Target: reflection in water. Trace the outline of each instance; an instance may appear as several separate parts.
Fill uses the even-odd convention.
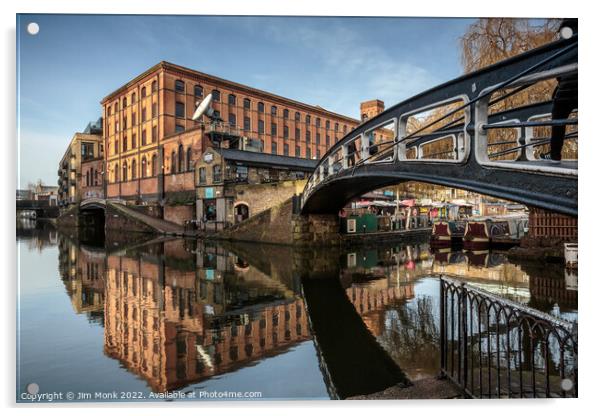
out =
[[[157,392],[213,386],[235,390],[250,386],[264,393],[264,398],[343,397],[375,391],[395,383],[436,375],[439,370],[439,274],[457,276],[485,289],[569,319],[576,319],[576,276],[565,277],[563,268],[514,265],[501,253],[430,252],[427,244],[387,244],[342,252],[335,250],[295,250],[291,248],[244,244],[221,244],[182,240],[150,241],[127,246],[110,243],[94,247],[45,227],[30,224],[16,231],[21,248],[21,261],[36,263],[41,249],[58,247],[59,282],[69,298],[73,312],[87,316],[88,324],[102,328],[102,352],[82,346],[78,354],[52,354],[54,370],[59,373],[65,390],[94,388],[80,385],[83,377],[70,371],[82,362],[96,362],[102,353],[122,369],[114,369],[99,360],[107,384],[136,389],[141,388],[125,374],[134,375],[146,384],[148,390]],[[44,350],[28,344],[21,347],[20,362],[33,377],[42,370],[32,363],[44,360],[61,342],[49,334]],[[35,330],[34,320],[45,317],[52,305],[41,301],[46,294],[34,291],[24,294],[34,300],[30,318],[20,323],[23,332]],[[78,348],[80,326],[63,318],[72,348]],[[20,389],[31,380],[19,380]],[[33,276],[22,274],[23,283]]]

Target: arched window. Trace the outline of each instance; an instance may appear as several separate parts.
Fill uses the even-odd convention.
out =
[[[185,169],[185,156],[183,146],[181,143],[178,148],[178,172],[183,172]]]
[[[119,166],[117,162],[114,166],[114,173],[113,171],[114,178],[114,182],[118,182],[119,180]]]
[[[137,166],[135,158],[131,163],[131,179],[133,180],[137,178]]]
[[[158,88],[158,83],[155,79],[152,83],[152,93],[157,92]]]
[[[90,173],[88,170],[86,173],[86,186],[90,186]]]
[[[171,156],[170,174],[175,174],[176,172],[176,155],[175,151],[172,151]]]
[[[152,158],[151,169],[151,176],[155,176],[157,173],[157,158],[156,154],[153,154]]]
[[[228,105],[236,105],[236,96],[233,94],[229,94],[228,99]]]
[[[300,121],[300,114],[299,112],[295,112],[295,121]]]
[[[243,105],[244,109],[251,109],[251,103],[250,99],[246,98],[243,101]]]
[[[146,178],[147,176],[147,161],[145,156],[144,156],[141,161],[141,176],[142,178]]]
[[[310,115],[306,115],[306,116],[305,120],[306,124],[310,124],[311,120],[311,119]]]
[[[123,182],[127,181],[128,176],[127,173],[127,163],[124,162],[122,168],[122,180]]]
[[[194,96],[197,97],[202,97],[203,95],[203,90],[202,86],[198,85],[195,85],[194,88]]]
[[[257,105],[257,111],[260,113],[264,113],[264,104],[263,102],[259,102]]]
[[[146,97],[146,87],[142,87],[141,92],[141,96],[142,98]]]
[[[97,186],[98,184],[98,170],[94,170],[94,185]]]
[[[212,92],[213,101],[219,102],[221,99],[221,95],[219,90],[215,89]]]
[[[136,101],[136,93],[134,93],[136,92],[132,93],[131,99],[131,103],[134,104]]]
[[[271,115],[276,116],[277,114],[277,107],[275,106],[271,106]]]
[[[125,96],[122,100],[122,107],[125,109],[127,106],[127,99]]]
[[[187,170],[190,171],[192,171],[194,167],[193,165],[192,156],[192,152],[191,147],[188,147],[186,153]]]

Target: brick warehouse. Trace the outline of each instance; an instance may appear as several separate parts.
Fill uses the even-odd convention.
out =
[[[257,151],[277,155],[318,159],[337,141],[359,124],[358,120],[328,111],[318,106],[313,106],[166,62],[160,62],[107,96],[102,101],[104,121],[103,134],[106,168],[106,197],[110,199],[123,199],[132,203],[148,205],[160,204],[171,198],[181,199],[181,193],[194,195],[194,163],[205,149],[202,140],[204,124],[192,120],[192,116],[198,102],[208,94],[213,96],[213,107],[224,121],[224,125],[232,129]]]

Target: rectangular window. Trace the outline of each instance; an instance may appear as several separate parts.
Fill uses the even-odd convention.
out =
[[[206,171],[205,167],[200,167],[198,172],[199,174],[199,178],[198,183],[201,184],[205,184],[206,182]]]
[[[175,83],[175,91],[181,93],[185,92],[185,83],[181,80],[176,80]],[[156,89],[154,82],[153,85],[153,91],[157,90]]]
[[[177,124],[176,123],[175,130],[177,132],[183,132],[185,130],[184,126]]]
[[[307,147],[306,150],[306,158],[311,158],[311,151],[310,147]]]
[[[157,117],[158,110],[158,106],[157,103],[153,103],[152,106],[152,118]]]
[[[249,131],[251,130],[251,126],[250,119],[249,117],[244,117],[244,130]]]
[[[283,129],[283,135],[285,139],[288,139],[289,135],[289,131],[288,126],[285,125]]]
[[[300,157],[300,148],[299,146],[295,146],[295,155],[296,157]]]
[[[184,118],[183,117],[185,116],[184,107],[185,109],[184,104],[183,102],[176,102],[176,106],[175,111],[176,117]]]
[[[127,116],[124,116],[123,119],[123,129],[127,129]]]
[[[273,154],[277,154],[277,144],[276,142],[272,142],[271,145],[271,153]]]
[[[143,106],[142,111],[141,118],[143,122],[146,121],[146,108],[144,107]]]
[[[306,130],[306,141],[308,144],[311,140],[311,132],[308,130]]]
[[[136,118],[136,114],[134,111],[132,114],[132,126],[136,126],[137,121]]]
[[[86,160],[93,159],[94,157],[94,143],[92,143],[82,142],[81,147],[81,152],[82,160]]]
[[[143,129],[142,131],[141,142],[142,146],[145,146],[147,144],[147,140],[146,129]]]
[[[289,145],[285,143],[283,147],[283,153],[285,156],[289,156]]]
[[[299,128],[295,128],[295,140],[300,140],[300,130]]]
[[[277,134],[277,127],[276,123],[271,123],[271,134],[272,136],[276,136]]]
[[[325,144],[328,148],[330,145],[330,136],[328,135],[327,134],[325,140]]]
[[[233,113],[229,113],[229,124],[234,127],[235,125],[236,127],[236,115]]]
[[[218,164],[213,166],[213,183],[218,183],[222,181],[222,174],[221,165]]]
[[[132,140],[131,138],[132,144],[132,148],[136,148],[137,146],[137,138],[135,133],[132,133]]]
[[[152,141],[154,144],[157,140],[158,136],[158,130],[157,126],[153,126],[152,129]]]
[[[321,155],[320,157],[320,150],[318,149],[316,149],[316,158],[319,159],[320,159]]]
[[[318,145],[320,144],[320,133],[316,133],[316,141],[315,139],[316,145]]]
[[[258,133],[260,134],[264,134],[264,122],[263,120],[259,120],[258,123]]]
[[[325,124],[325,128],[328,129],[330,129],[330,120],[326,120]]]

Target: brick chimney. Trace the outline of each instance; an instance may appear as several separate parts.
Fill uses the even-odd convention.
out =
[[[362,102],[360,105],[360,115],[362,122],[366,120],[374,117],[384,111],[385,107],[384,102],[378,99]]]

